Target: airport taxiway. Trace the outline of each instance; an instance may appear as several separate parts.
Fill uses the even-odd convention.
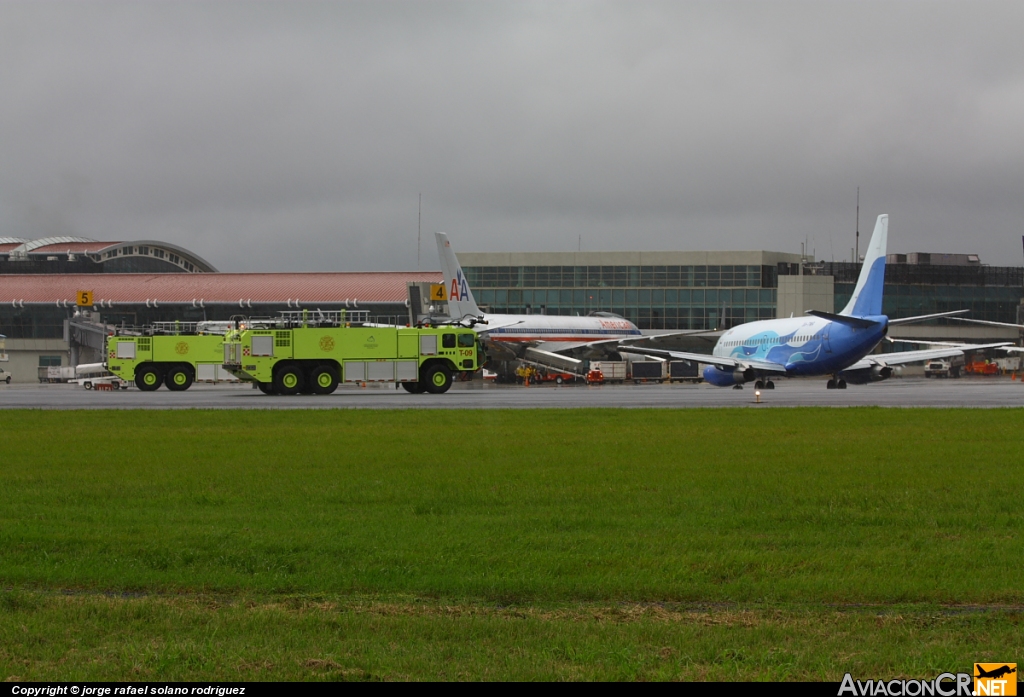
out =
[[[982,408],[1017,407],[1024,405],[1024,383],[1004,378],[964,378],[953,380],[930,380],[922,378],[903,378],[867,385],[852,385],[846,390],[826,390],[824,380],[779,380],[775,390],[762,390],[760,403],[756,403],[755,390],[749,384],[742,390],[714,387],[706,384],[566,386],[542,385],[528,387],[459,382],[445,395],[411,395],[393,385],[343,386],[330,396],[267,396],[245,385],[196,385],[186,392],[142,392],[135,388],[110,392],[85,390],[74,385],[0,385],[0,409],[294,409],[313,408],[404,409],[599,408],[846,407],[855,406],[948,408],[955,407]]]

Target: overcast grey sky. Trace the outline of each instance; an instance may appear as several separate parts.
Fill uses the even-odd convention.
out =
[[[389,2],[129,2],[0,2],[0,236],[82,235],[102,239],[157,239],[185,246],[225,271],[403,270],[416,268],[417,196],[422,193],[423,269],[439,268],[432,231],[447,230],[457,251],[575,250],[581,235],[583,250],[762,249],[798,252],[805,237],[821,258],[849,259],[854,235],[856,186],[861,186],[862,250],[878,213],[891,214],[889,251],[975,252],[990,264],[1021,265],[1024,216],[1024,2],[1008,2]]]

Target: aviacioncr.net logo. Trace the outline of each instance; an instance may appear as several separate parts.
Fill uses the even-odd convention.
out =
[[[852,695],[858,697],[873,697],[883,695],[895,697],[972,697],[972,676],[968,673],[943,673],[932,680],[854,680],[849,672],[843,678],[838,695]]]

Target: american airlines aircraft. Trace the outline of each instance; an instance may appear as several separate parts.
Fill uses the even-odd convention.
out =
[[[706,364],[703,375],[706,381],[717,386],[741,386],[748,382],[755,382],[755,387],[773,389],[773,377],[829,376],[828,389],[845,389],[848,382],[859,384],[883,380],[891,376],[894,366],[926,360],[962,355],[965,350],[1006,346],[1007,342],[981,345],[962,344],[933,349],[869,355],[886,334],[890,326],[961,314],[966,310],[895,319],[882,315],[882,305],[887,242],[888,216],[883,214],[878,218],[853,295],[845,308],[837,314],[812,310],[806,316],[751,322],[734,327],[721,335],[711,355],[631,346],[623,350],[633,353],[685,360]]]
[[[660,339],[670,336],[708,333],[701,330],[676,332],[655,336],[645,335],[630,321],[612,313],[593,312],[586,316],[524,315],[483,313],[477,305],[464,274],[445,233],[435,233],[447,293],[450,318],[474,327],[486,342],[489,356],[500,361],[530,358],[574,370],[585,359],[620,359],[618,353],[634,342]]]

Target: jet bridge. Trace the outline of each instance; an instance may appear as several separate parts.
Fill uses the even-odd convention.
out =
[[[94,322],[85,316],[80,315],[64,321],[64,339],[68,344],[71,352],[70,359],[71,365],[77,365],[82,362],[94,362],[104,360],[105,356],[106,337],[114,331],[114,326],[99,322]]]

